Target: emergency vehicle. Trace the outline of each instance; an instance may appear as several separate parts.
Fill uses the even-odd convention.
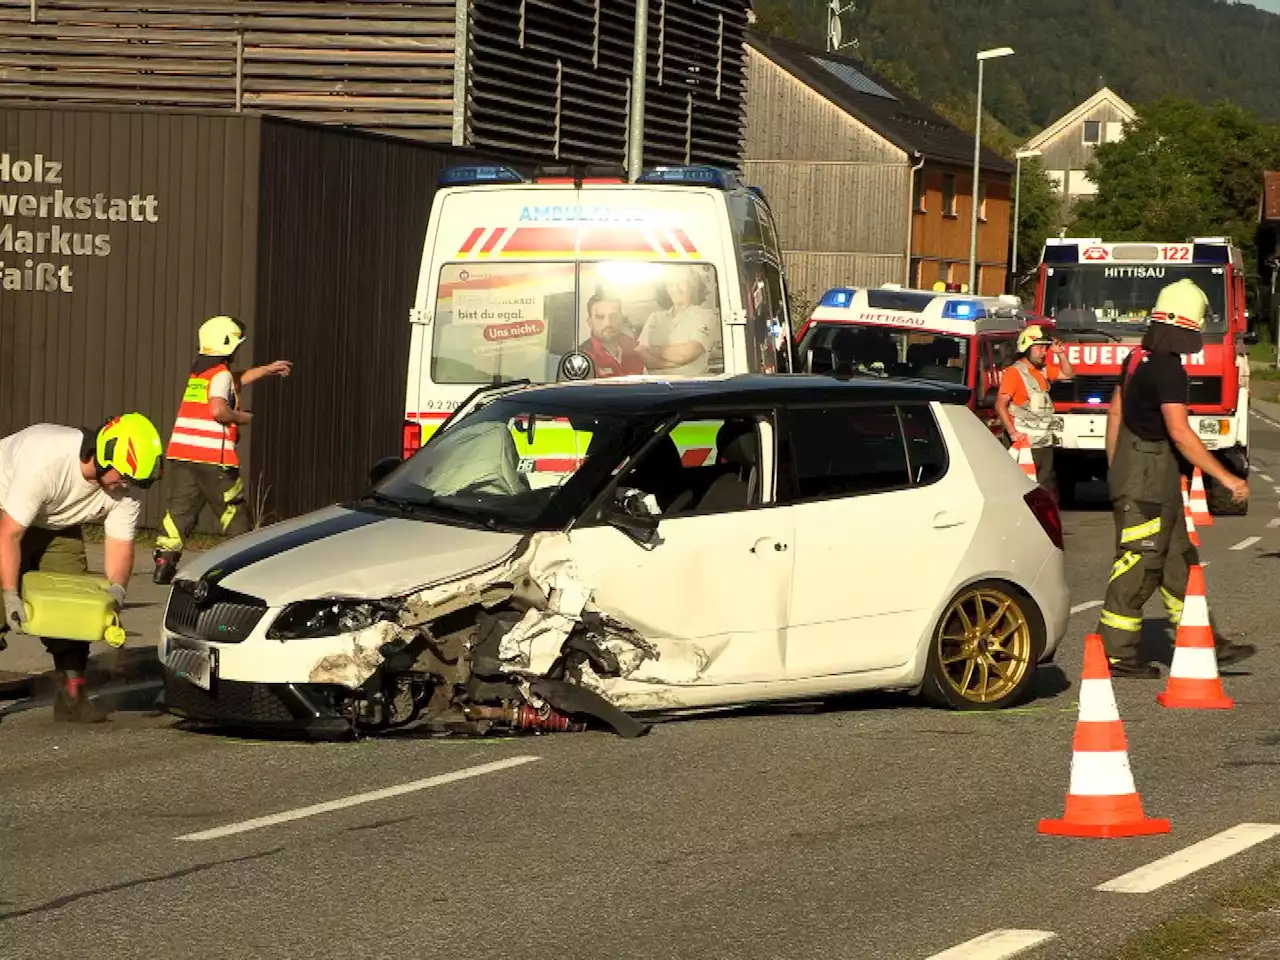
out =
[[[677,378],[791,370],[788,300],[775,222],[762,190],[744,185],[733,172],[706,166],[661,166],[643,171],[634,184],[615,174],[599,175],[586,169],[538,170],[531,177],[507,165],[446,167],[431,209],[413,310],[402,453],[407,459],[477,390],[506,382],[538,383],[606,377]],[[586,440],[564,424],[539,422],[536,436],[518,438],[522,473],[553,472],[567,459],[581,458]],[[715,438],[689,425],[678,439],[684,457],[710,457]]]
[[[797,361],[811,372],[861,373],[878,376],[935,379],[969,386],[969,406],[997,434],[1001,429],[994,407],[1001,370],[1016,359],[1016,337],[1028,321],[1016,296],[976,297],[949,292],[909,289],[895,283],[867,289],[837,288],[827,291],[797,335]]]
[[[1050,319],[1074,369],[1074,379],[1053,384],[1050,392],[1061,418],[1056,466],[1062,497],[1068,499],[1075,483],[1106,477],[1105,426],[1110,397],[1119,381],[1125,359],[1144,337],[1150,310],[1164,285],[1190,277],[1209,298],[1202,352],[1182,358],[1188,374],[1190,423],[1206,446],[1236,475],[1247,476],[1249,468],[1249,366],[1246,347],[1254,338],[1248,333],[1243,255],[1224,237],[1199,237],[1187,242],[1104,242],[1098,238],[1051,238],[1046,241],[1039,266],[1035,309]],[[1206,476],[1207,496],[1212,513],[1246,513],[1248,504],[1235,504],[1226,490]]]

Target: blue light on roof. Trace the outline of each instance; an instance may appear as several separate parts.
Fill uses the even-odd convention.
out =
[[[682,184],[714,187],[727,190],[738,187],[737,177],[730,171],[716,167],[704,166],[660,166],[643,171],[637,179],[638,184]]]
[[[439,185],[443,187],[492,183],[521,183],[525,180],[516,170],[504,165],[465,165],[445,167],[439,178]]]
[[[1086,402],[1091,405],[1101,405],[1104,399],[1100,396],[1089,396]]]
[[[857,290],[849,288],[834,288],[827,291],[819,301],[819,306],[846,308],[850,306]]]
[[[978,320],[988,315],[982,302],[971,300],[949,300],[944,305],[941,316],[945,319],[964,320]]]

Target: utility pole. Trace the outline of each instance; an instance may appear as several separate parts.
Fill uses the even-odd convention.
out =
[[[648,0],[635,0],[636,5],[630,113],[628,135],[627,173],[629,182],[637,182],[642,170],[644,153],[645,91],[647,70]]]

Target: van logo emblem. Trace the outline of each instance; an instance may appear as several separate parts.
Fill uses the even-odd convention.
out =
[[[192,589],[193,600],[199,605],[203,604],[208,600],[210,592],[210,587],[207,581],[203,579],[196,581]]]
[[[593,373],[593,364],[590,357],[582,351],[575,350],[566,354],[562,359],[559,366],[561,379],[573,381],[585,380],[591,377]]]

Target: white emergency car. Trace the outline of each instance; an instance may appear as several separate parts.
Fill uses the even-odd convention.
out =
[[[1069,601],[1058,509],[964,405],[966,390],[937,383],[795,374],[658,380],[640,378],[490,389],[474,398],[419,451],[355,501],[269,527],[221,545],[180,571],[166,607],[160,649],[165,669],[164,706],[176,715],[214,724],[302,729],[324,735],[418,723],[433,731],[564,730],[593,722],[629,735],[643,731],[643,717],[880,689],[919,691],[941,706],[981,710],[1015,705],[1027,695],[1037,665],[1052,659],[1067,628]],[[584,454],[561,462],[553,482],[536,484],[518,465],[540,431],[567,422]],[[674,436],[689,425],[714,435],[714,457],[682,458]]]

